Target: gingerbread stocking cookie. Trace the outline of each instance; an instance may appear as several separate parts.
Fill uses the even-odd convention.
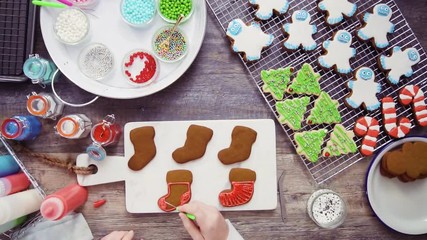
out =
[[[248,203],[251,199],[253,195],[254,191],[254,187],[256,179],[256,173],[250,169],[240,168],[232,168],[229,174],[229,180],[231,184],[231,189],[223,190],[219,195],[219,200],[222,206],[226,207],[230,207],[239,206]]]
[[[283,30],[287,36],[284,42],[285,49],[290,50],[297,50],[300,46],[306,51],[310,51],[314,50],[317,46],[317,44],[313,38],[313,34],[317,33],[317,28],[315,24],[312,25],[310,24],[311,18],[310,14],[304,10],[297,10],[292,15],[292,23],[287,23],[283,25]]]
[[[289,6],[289,1],[287,0],[249,0],[249,4],[256,6],[257,10],[255,14],[256,18],[257,18],[261,20],[266,20],[270,19],[273,15],[273,11],[276,15],[281,15],[285,14],[288,10]]]
[[[187,170],[173,170],[168,172],[167,171],[166,182],[167,180],[168,193],[160,198],[158,201],[159,208],[166,212],[174,211],[176,208],[173,206],[179,206],[189,202],[191,198],[191,185],[193,178],[191,171]]]
[[[201,158],[205,154],[207,146],[213,135],[213,131],[209,128],[202,126],[196,125],[192,124],[194,125],[190,125],[187,131],[187,138],[183,147],[176,149],[172,154],[172,158],[178,163],[184,163]]]
[[[246,25],[241,19],[234,19],[229,23],[226,34],[232,41],[232,48],[235,53],[239,52],[244,54],[244,61],[255,61],[261,59],[261,51],[272,44],[274,37],[272,34],[267,34],[262,31],[259,23],[253,21],[250,25]]]
[[[143,168],[155,157],[156,153],[156,146],[154,141],[155,133],[154,127],[149,126],[144,127],[136,128],[130,131],[130,139],[134,147],[135,152],[128,162],[128,167],[132,170],[137,171]]]
[[[393,33],[395,29],[395,25],[390,21],[392,15],[392,11],[390,7],[386,4],[377,4],[373,9],[373,13],[367,13],[363,16],[363,20],[364,24],[362,28],[357,31],[357,35],[361,40],[366,41],[372,40],[375,47],[381,49],[385,48],[389,46],[389,42],[387,36],[389,34]]]
[[[417,49],[413,48],[407,48],[403,52],[399,46],[394,47],[391,55],[389,56],[381,55],[379,58],[379,65],[382,70],[387,72],[387,79],[390,84],[397,85],[403,76],[408,78],[412,76],[413,72],[412,67],[417,64],[420,60],[420,55]]]
[[[319,2],[318,7],[320,10],[326,12],[326,21],[329,25],[333,26],[338,24],[342,22],[345,16],[348,18],[352,17],[356,12],[357,10],[357,5],[348,1],[349,0],[323,0]]]
[[[366,109],[368,111],[373,111],[379,108],[381,104],[376,95],[381,92],[381,85],[375,81],[375,75],[371,68],[366,67],[362,67],[355,72],[355,78],[357,79],[351,80],[347,83],[347,87],[352,91],[344,100],[346,104],[350,107],[354,109],[360,107],[362,104]]]
[[[318,61],[320,66],[327,69],[335,68],[335,71],[342,74],[346,74],[351,73],[352,69],[350,65],[350,59],[355,57],[356,53],[356,49],[351,47],[352,41],[352,37],[349,31],[341,30],[336,32],[334,36],[332,41],[328,40],[323,43],[323,48],[326,54],[319,57]]]
[[[232,132],[231,138],[231,142],[229,147],[220,151],[218,155],[219,160],[224,164],[227,165],[247,160],[250,156],[252,150],[252,146],[256,140],[257,136],[257,132],[249,127],[241,126],[236,126]]]

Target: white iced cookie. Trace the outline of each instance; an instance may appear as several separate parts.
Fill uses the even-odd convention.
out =
[[[330,25],[336,25],[342,22],[345,16],[348,18],[353,17],[357,10],[357,5],[346,0],[323,0],[318,4],[318,8],[322,11],[326,12],[326,22]]]
[[[362,67],[356,71],[354,80],[350,80],[347,85],[351,92],[344,100],[346,104],[350,107],[354,109],[359,107],[363,104],[367,111],[373,111],[379,108],[381,104],[376,95],[376,94],[380,93],[381,89],[381,85],[375,81],[375,75],[371,68],[366,67]]]
[[[288,35],[284,42],[284,47],[289,50],[297,50],[300,46],[306,51],[311,51],[313,50],[318,46],[314,39],[312,35],[316,33],[317,29],[316,25],[310,25],[311,18],[310,14],[304,10],[296,10],[292,15],[292,23],[287,23],[283,25],[283,31]]]
[[[408,78],[412,76],[413,74],[412,66],[416,65],[420,60],[420,55],[417,49],[413,48],[407,48],[403,52],[399,46],[394,47],[391,55],[389,56],[381,55],[379,59],[380,68],[387,72],[387,79],[390,84],[397,85],[402,77],[404,76]]]
[[[270,19],[273,15],[273,11],[276,15],[282,15],[286,13],[288,11],[289,7],[289,1],[287,0],[249,0],[249,4],[257,6],[257,10],[255,14],[256,18],[260,19],[261,20],[266,20]]]
[[[350,65],[350,59],[356,56],[356,49],[351,47],[352,42],[352,38],[351,34],[347,31],[343,30],[338,30],[335,34],[332,41],[330,40],[323,42],[323,47],[326,52],[326,54],[319,57],[318,61],[320,66],[327,69],[330,69],[334,67],[337,72],[342,74],[346,74],[351,73],[352,69]]]
[[[234,52],[242,52],[244,55],[244,61],[255,61],[261,59],[261,51],[266,47],[270,46],[274,39],[274,35],[264,33],[261,29],[259,23],[253,21],[250,25],[246,25],[241,19],[234,19],[229,23],[226,34],[228,37],[232,39],[232,48]]]
[[[392,10],[388,5],[384,4],[377,4],[373,9],[373,13],[366,13],[363,17],[364,26],[357,31],[357,35],[361,40],[365,41],[372,40],[376,48],[382,49],[388,47],[389,43],[387,35],[393,33],[395,29],[395,25],[390,21],[392,14]]]

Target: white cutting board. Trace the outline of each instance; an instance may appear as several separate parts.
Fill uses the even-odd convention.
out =
[[[77,165],[86,167],[94,163],[98,168],[98,173],[88,176],[78,175],[78,183],[83,186],[88,186],[121,181],[125,181],[126,203],[126,210],[131,213],[158,213],[163,212],[157,205],[158,199],[167,193],[166,175],[169,170],[186,169],[191,171],[193,175],[193,182],[191,186],[192,200],[197,200],[215,206],[219,209],[227,211],[248,210],[268,210],[275,209],[277,205],[276,152],[275,124],[273,120],[269,119],[260,120],[225,120],[189,121],[136,122],[126,123],[124,130],[124,140],[125,156],[110,156],[99,162],[91,160],[86,154],[82,154],[77,157]],[[229,175],[230,169],[239,167],[253,169],[257,176],[253,198],[246,205],[228,208],[222,207],[218,200],[219,193],[223,190],[230,189]],[[192,124],[205,126],[213,129],[213,136],[207,147],[205,155],[201,158],[184,164],[178,164],[172,158],[172,152],[176,149],[183,146],[186,139],[187,128]],[[130,130],[143,126],[151,126],[155,128],[155,142],[157,150],[156,156],[146,167],[139,171],[130,170],[126,164],[134,152],[133,145],[130,140]],[[217,157],[219,151],[230,146],[232,129],[237,125],[250,127],[257,132],[257,138],[252,147],[251,155],[246,161],[229,165],[222,164]]]

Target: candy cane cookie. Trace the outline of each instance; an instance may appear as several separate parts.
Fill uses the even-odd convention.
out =
[[[382,99],[382,110],[383,122],[385,130],[388,134],[390,136],[394,138],[401,138],[405,136],[410,132],[412,125],[409,119],[405,117],[402,117],[398,119],[397,118],[395,103],[392,97],[387,96]]]
[[[364,156],[368,156],[372,155],[375,149],[377,142],[377,138],[379,134],[379,127],[378,120],[372,117],[367,116],[363,116],[356,120],[356,122],[354,126],[354,133],[359,137],[363,137],[361,146],[359,152]]]
[[[424,92],[416,85],[408,85],[401,89],[399,93],[399,100],[404,106],[408,105],[412,102],[412,108],[415,115],[416,117],[417,124],[424,127],[427,126],[427,105],[426,107]]]

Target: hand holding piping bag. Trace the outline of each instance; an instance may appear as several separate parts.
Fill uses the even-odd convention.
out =
[[[184,226],[190,235],[194,239],[202,239],[209,240],[213,239],[218,240],[223,240],[227,239],[229,231],[228,226],[224,218],[221,214],[216,208],[197,201],[193,201],[178,207],[179,215],[182,221]],[[197,222],[190,220],[189,214],[194,215]]]

